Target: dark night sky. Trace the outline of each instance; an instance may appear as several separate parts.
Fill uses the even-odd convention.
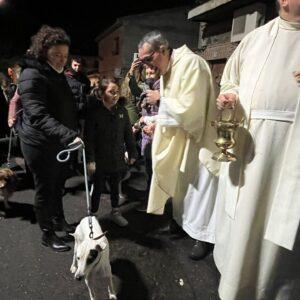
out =
[[[96,46],[94,39],[101,31],[114,23],[117,17],[124,16],[137,13],[141,13],[164,8],[169,8],[182,5],[186,5],[195,6],[195,0],[167,0],[151,1],[147,0],[115,1],[111,0],[85,1],[75,0],[71,1],[63,0],[41,0],[37,1],[25,0],[0,0],[5,3],[0,5],[0,56],[6,56],[21,55],[29,46],[30,38],[39,29],[42,24],[47,24],[51,26],[59,26],[65,29],[70,36],[72,41],[71,52],[75,54],[95,55],[97,53]]]

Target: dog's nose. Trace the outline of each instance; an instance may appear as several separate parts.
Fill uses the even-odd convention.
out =
[[[79,275],[75,276],[75,279],[79,281],[80,281],[84,278],[82,277],[84,276]]]

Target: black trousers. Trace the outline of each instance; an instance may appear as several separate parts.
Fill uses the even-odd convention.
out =
[[[100,202],[100,199],[101,195],[105,189],[105,183],[107,179],[107,181],[110,187],[111,200],[111,204],[112,208],[114,208],[118,207],[119,197],[119,188],[120,176],[119,172],[108,173],[104,173],[100,171],[102,170],[97,170],[96,166],[96,171],[94,175],[94,188],[91,199],[91,211],[94,213],[98,210]]]
[[[144,150],[144,156],[145,166],[145,170],[147,174],[147,191],[149,194],[151,182],[152,176],[152,142],[148,144],[147,144]]]
[[[34,181],[36,194],[35,195],[35,212],[37,220],[42,230],[53,230],[52,218],[60,219],[64,218],[63,205],[62,201],[64,184],[67,177],[68,163],[61,163],[56,160],[57,153],[62,150],[60,147],[47,145],[47,147],[29,145],[21,142],[21,146],[24,158],[31,172],[32,172]]]
[[[152,174],[152,161],[151,157],[149,160],[149,158],[145,158],[145,168],[147,175],[147,193],[149,193],[151,184]]]

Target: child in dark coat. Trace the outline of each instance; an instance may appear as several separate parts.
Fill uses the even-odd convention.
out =
[[[100,85],[99,89],[94,90],[94,98],[91,99],[87,116],[84,136],[85,140],[87,154],[88,168],[91,173],[95,172],[94,177],[94,188],[91,201],[91,209],[92,213],[96,213],[99,206],[101,194],[104,190],[106,178],[110,186],[111,194],[111,203],[112,207],[111,218],[118,226],[125,226],[128,224],[127,220],[123,217],[118,209],[120,174],[126,170],[125,154],[126,150],[128,154],[128,163],[133,164],[137,158],[137,154],[128,114],[126,109],[119,98],[119,87],[112,79],[103,79]]]

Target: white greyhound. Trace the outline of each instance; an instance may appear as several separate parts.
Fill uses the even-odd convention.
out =
[[[109,246],[108,241],[99,224],[95,216],[91,217],[93,233],[94,238],[93,239],[89,237],[90,232],[89,223],[89,217],[84,217],[76,228],[75,233],[73,235],[75,239],[73,262],[71,266],[70,271],[75,274],[75,278],[78,280],[84,279],[89,290],[90,298],[92,300],[108,299],[107,298],[106,292],[103,292],[103,287],[107,286],[107,288],[109,299],[117,299],[113,285],[111,267],[109,257]]]

